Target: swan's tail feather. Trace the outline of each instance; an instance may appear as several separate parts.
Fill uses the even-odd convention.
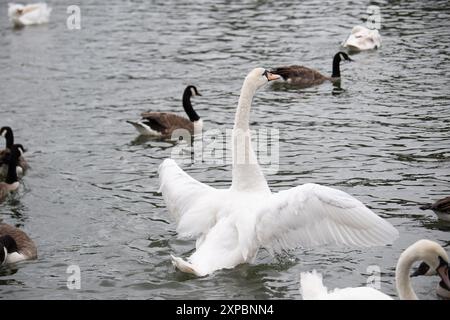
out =
[[[318,273],[315,269],[311,272],[302,272],[300,275],[300,293],[302,294],[303,300],[316,300],[327,295],[329,290],[323,285],[322,275]]]
[[[197,276],[201,276],[195,269],[195,268],[192,264],[185,261],[181,258],[171,255],[172,260],[172,264],[178,269],[183,272],[192,274]]]

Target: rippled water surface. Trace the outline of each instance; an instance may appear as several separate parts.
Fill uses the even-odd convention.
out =
[[[0,218],[25,230],[38,244],[39,260],[19,265],[17,270],[1,269],[0,274],[0,297],[4,299],[173,299],[190,298],[301,299],[299,288],[299,271],[317,269],[324,273],[324,283],[331,288],[366,284],[370,265],[380,266],[382,291],[395,296],[394,271],[397,258],[404,248],[421,238],[435,239],[450,252],[449,226],[437,221],[433,213],[419,210],[418,205],[450,194],[450,141],[449,88],[450,11],[446,1],[385,1],[380,2],[316,1],[203,1],[187,4],[170,1],[109,1],[102,5],[95,1],[82,1],[82,30],[70,31],[66,28],[67,8],[72,1],[51,1],[53,11],[49,25],[13,30],[7,19],[7,1],[0,0],[0,125],[9,125],[16,129],[16,139],[28,148],[27,157],[32,167],[24,179],[21,191],[0,206]],[[126,121],[147,110],[181,112],[181,94],[186,84],[195,84],[203,95],[193,101],[207,128],[232,128],[240,87],[247,72],[257,66],[269,67],[299,63],[330,73],[332,57],[354,25],[363,23],[364,12],[371,3],[381,7],[383,45],[381,50],[353,55],[355,62],[343,65],[341,90],[329,84],[298,90],[266,86],[254,99],[251,121],[253,128],[277,128],[280,132],[279,172],[266,176],[274,192],[304,183],[315,182],[341,189],[355,196],[399,229],[401,236],[393,245],[368,249],[336,248],[299,249],[274,257],[262,249],[253,265],[244,265],[198,279],[178,273],[171,265],[170,253],[187,257],[195,246],[193,241],[177,240],[174,223],[170,219],[158,189],[157,169],[162,160],[170,156],[173,143],[137,138],[136,132]],[[225,187],[230,183],[230,166],[198,165],[184,167],[195,178],[214,186]],[[414,279],[417,294],[424,299],[434,299],[437,278]],[[81,290],[67,290],[68,265],[80,265],[82,278]]]

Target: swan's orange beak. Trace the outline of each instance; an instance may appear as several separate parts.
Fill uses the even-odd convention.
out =
[[[269,72],[267,75],[268,80],[271,81],[280,79],[280,75],[273,74]]]
[[[276,80],[280,78],[280,76],[272,73],[266,70],[264,73],[264,74],[268,80],[269,81],[271,81]]]

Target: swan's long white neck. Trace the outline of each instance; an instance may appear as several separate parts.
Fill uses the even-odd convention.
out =
[[[397,290],[400,300],[419,300],[413,289],[412,286],[409,273],[413,263],[417,261],[418,257],[416,256],[414,248],[409,248],[403,252],[400,257],[397,264],[395,277]]]
[[[252,101],[257,89],[256,85],[247,77],[244,82],[241,92],[236,113],[232,140],[233,160],[232,183],[231,189],[241,191],[259,191],[270,192],[267,182],[258,163],[257,158],[253,150],[251,143],[251,135],[249,125],[249,120]]]

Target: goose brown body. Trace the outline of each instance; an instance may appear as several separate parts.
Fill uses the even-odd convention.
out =
[[[165,138],[171,138],[175,130],[187,130],[192,135],[202,130],[202,121],[193,108],[191,102],[191,96],[201,96],[196,87],[190,85],[185,88],[182,100],[184,110],[189,118],[186,118],[173,113],[165,112],[145,112],[141,114],[141,119],[137,121],[126,121],[131,124],[132,124],[141,135],[154,136]]]
[[[327,81],[336,82],[340,81],[340,64],[341,60],[352,61],[345,52],[339,52],[334,55],[333,61],[333,70],[331,76],[326,76],[314,69],[299,65],[284,66],[275,68],[271,70],[272,73],[280,76],[288,83],[303,88],[321,84]]]
[[[187,130],[192,134],[194,134],[194,124],[188,119],[183,117],[176,114],[163,112],[145,112],[141,114],[143,123],[148,125],[151,129],[160,133],[162,137],[166,138],[170,138],[175,130],[179,129],[183,129]]]
[[[306,67],[298,65],[288,66],[280,67],[273,69],[272,72],[279,75],[286,81],[295,85],[308,87],[309,86],[318,85],[328,80],[333,82],[333,78],[323,75],[316,70]]]
[[[21,254],[27,259],[37,259],[37,249],[35,244],[27,234],[23,231],[17,228],[12,226],[5,223],[0,223],[0,237],[9,236],[13,238],[17,246],[17,253]]]

